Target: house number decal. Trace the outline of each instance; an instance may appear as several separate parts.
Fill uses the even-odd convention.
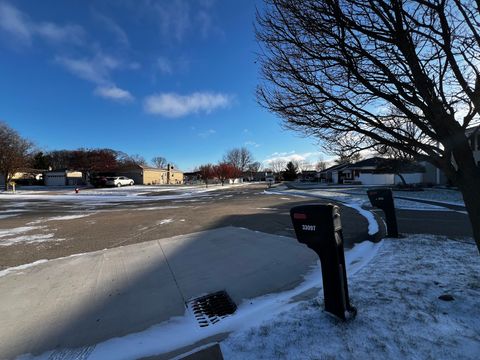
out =
[[[303,226],[302,224],[302,230],[307,231],[314,231],[316,230],[316,226],[314,225],[308,225],[304,224]]]

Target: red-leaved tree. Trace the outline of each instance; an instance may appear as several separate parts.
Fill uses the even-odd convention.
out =
[[[214,175],[221,181],[222,185],[223,186],[226,180],[234,178],[240,176],[240,172],[236,167],[231,164],[224,162],[220,162],[220,163],[214,166],[213,169]]]

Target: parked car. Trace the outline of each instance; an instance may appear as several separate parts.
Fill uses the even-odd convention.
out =
[[[134,181],[131,179],[127,177],[122,176],[119,176],[115,177],[107,177],[106,180],[106,185],[109,186],[113,186],[117,187],[124,186],[130,186],[134,185]]]

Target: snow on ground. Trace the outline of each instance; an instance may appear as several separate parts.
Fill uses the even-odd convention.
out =
[[[274,193],[286,195],[288,194],[304,196],[308,196],[319,197],[333,200],[343,202],[346,204],[353,204],[357,207],[368,208],[372,208],[366,192],[366,188],[356,188],[316,189],[306,188],[308,189],[296,190],[266,190],[265,193]],[[403,199],[394,198],[394,204],[397,209],[424,211],[454,211],[443,207],[429,204],[421,203],[414,201],[412,196],[412,201]],[[398,192],[401,194],[399,195],[395,191],[394,196],[405,196],[404,193],[408,195],[411,192]],[[418,194],[422,192],[414,192]]]
[[[37,220],[28,223],[28,225],[32,225],[50,221],[64,221],[73,220],[90,216],[91,215],[96,213],[94,212],[88,212],[90,213],[75,214],[71,215],[57,216],[46,218],[41,218]]]
[[[10,229],[0,229],[0,246],[8,246],[19,243],[36,243],[53,240],[58,241],[64,240],[55,238],[53,233],[45,233],[45,226],[23,226],[19,227]]]
[[[19,274],[21,270],[28,269],[26,268],[34,267],[38,265],[50,261],[46,259],[41,259],[43,260],[38,260],[34,262],[28,264],[24,264],[19,266],[7,268],[3,270],[0,271],[0,277],[8,275],[10,273],[15,273]]]
[[[17,216],[21,213],[12,213],[8,214],[4,214],[0,215],[0,219],[3,219],[11,217]]]
[[[324,313],[321,273],[318,265],[297,289],[243,301],[235,314],[205,328],[200,328],[190,312],[141,332],[109,340],[87,348],[58,350],[73,357],[85,353],[84,359],[134,359],[169,352],[217,334],[231,333],[221,344],[225,360],[277,359],[477,359],[480,352],[480,308],[477,301],[480,296],[480,258],[473,242],[460,242],[433,235],[413,235],[403,239],[387,239],[377,244],[362,242],[346,253],[346,259],[351,303],[358,309],[357,317],[346,323]],[[55,350],[36,357],[25,355],[22,359],[50,359],[56,356]],[[316,294],[306,300],[296,301],[292,298],[313,289]],[[439,295],[453,295],[454,301],[441,301]]]
[[[173,222],[174,220],[170,218],[166,219],[164,219],[156,222],[156,225],[163,225],[168,224]]]
[[[73,189],[49,191],[48,187],[34,190],[21,190],[14,193],[0,192],[0,200],[5,199],[18,201],[18,206],[27,206],[21,205],[31,201],[51,201],[70,202],[85,205],[100,206],[115,203],[146,201],[174,200],[185,201],[197,201],[190,198],[210,198],[216,196],[222,196],[222,193],[211,193],[214,191],[229,189],[243,185],[241,184],[234,185],[214,186],[207,188],[199,186],[136,186],[117,188],[81,189],[77,195]],[[231,195],[224,195],[225,198]]]
[[[38,260],[34,262],[4,269],[0,271],[0,277],[5,276],[11,273],[18,274],[16,275],[21,274],[23,269],[24,270],[50,261],[55,261],[63,259],[76,257],[84,255],[88,253],[76,253],[78,254],[73,254],[68,256],[56,258],[52,260],[44,259]]]
[[[245,300],[239,305],[235,314],[226,318],[215,324],[204,328],[200,328],[191,311],[187,310],[183,317],[175,317],[166,322],[151,327],[144,331],[117,338],[111,339],[93,346],[76,349],[60,349],[58,353],[50,351],[36,357],[29,355],[20,356],[20,359],[48,359],[59,358],[58,354],[65,355],[61,358],[79,358],[91,360],[102,359],[135,359],[173,351],[179,348],[189,345],[213,335],[242,330],[253,325],[260,324],[265,321],[270,321],[271,317],[297,305],[291,302],[292,298],[313,288],[320,288],[322,283],[320,267],[318,263],[305,277],[305,281],[295,289],[276,294],[272,294],[249,300]],[[382,245],[366,242],[357,245],[351,250],[346,253],[346,263],[349,264],[348,271],[353,274],[368,264]]]
[[[343,205],[354,209],[368,221],[368,235],[374,235],[379,232],[379,227],[374,215],[370,211],[363,208],[361,205],[365,203],[364,199],[351,197],[347,195],[343,195],[339,197],[329,194],[320,193],[316,191],[305,191],[279,190],[265,190],[263,194],[275,194],[279,195],[286,194],[290,194],[296,196],[305,197],[305,196],[326,198],[342,202]]]
[[[404,191],[394,190],[393,193],[394,197],[400,197],[424,200],[429,200],[441,203],[464,206],[463,198],[459,190],[440,188],[426,188],[422,191]],[[296,184],[296,186],[303,190],[315,192],[327,196],[330,194],[337,197],[346,196],[352,196],[357,195],[362,196],[366,196],[366,191],[371,187],[365,186],[338,186],[311,184]],[[428,210],[428,207],[423,207],[422,209]],[[376,186],[370,186],[373,188]],[[395,201],[399,201],[397,198]],[[409,206],[408,202],[406,206]]]
[[[457,242],[441,237],[425,235],[417,235],[402,239],[387,239],[373,260],[364,268],[349,277],[349,286],[351,301],[358,309],[357,317],[349,322],[342,322],[326,314],[323,310],[323,295],[321,291],[317,297],[300,303],[258,325],[231,334],[221,345],[225,359],[400,359],[408,358],[423,359],[478,359],[480,352],[480,310],[477,303],[480,296],[480,257],[474,244]],[[438,297],[447,294],[453,295],[454,301],[442,301]]]

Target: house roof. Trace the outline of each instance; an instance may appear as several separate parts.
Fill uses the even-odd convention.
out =
[[[350,165],[344,168],[350,170],[373,170],[377,173],[393,173],[396,169],[403,173],[407,173],[424,172],[425,168],[417,162],[407,160],[395,159],[390,159],[378,157],[374,157],[365,159]]]
[[[373,168],[375,168],[384,163],[387,159],[379,157],[371,157],[373,158],[368,158],[349,165],[346,167],[349,169]]]
[[[348,166],[350,164],[337,164],[325,169],[326,170],[321,171],[321,173],[333,171],[338,170],[340,170]]]

